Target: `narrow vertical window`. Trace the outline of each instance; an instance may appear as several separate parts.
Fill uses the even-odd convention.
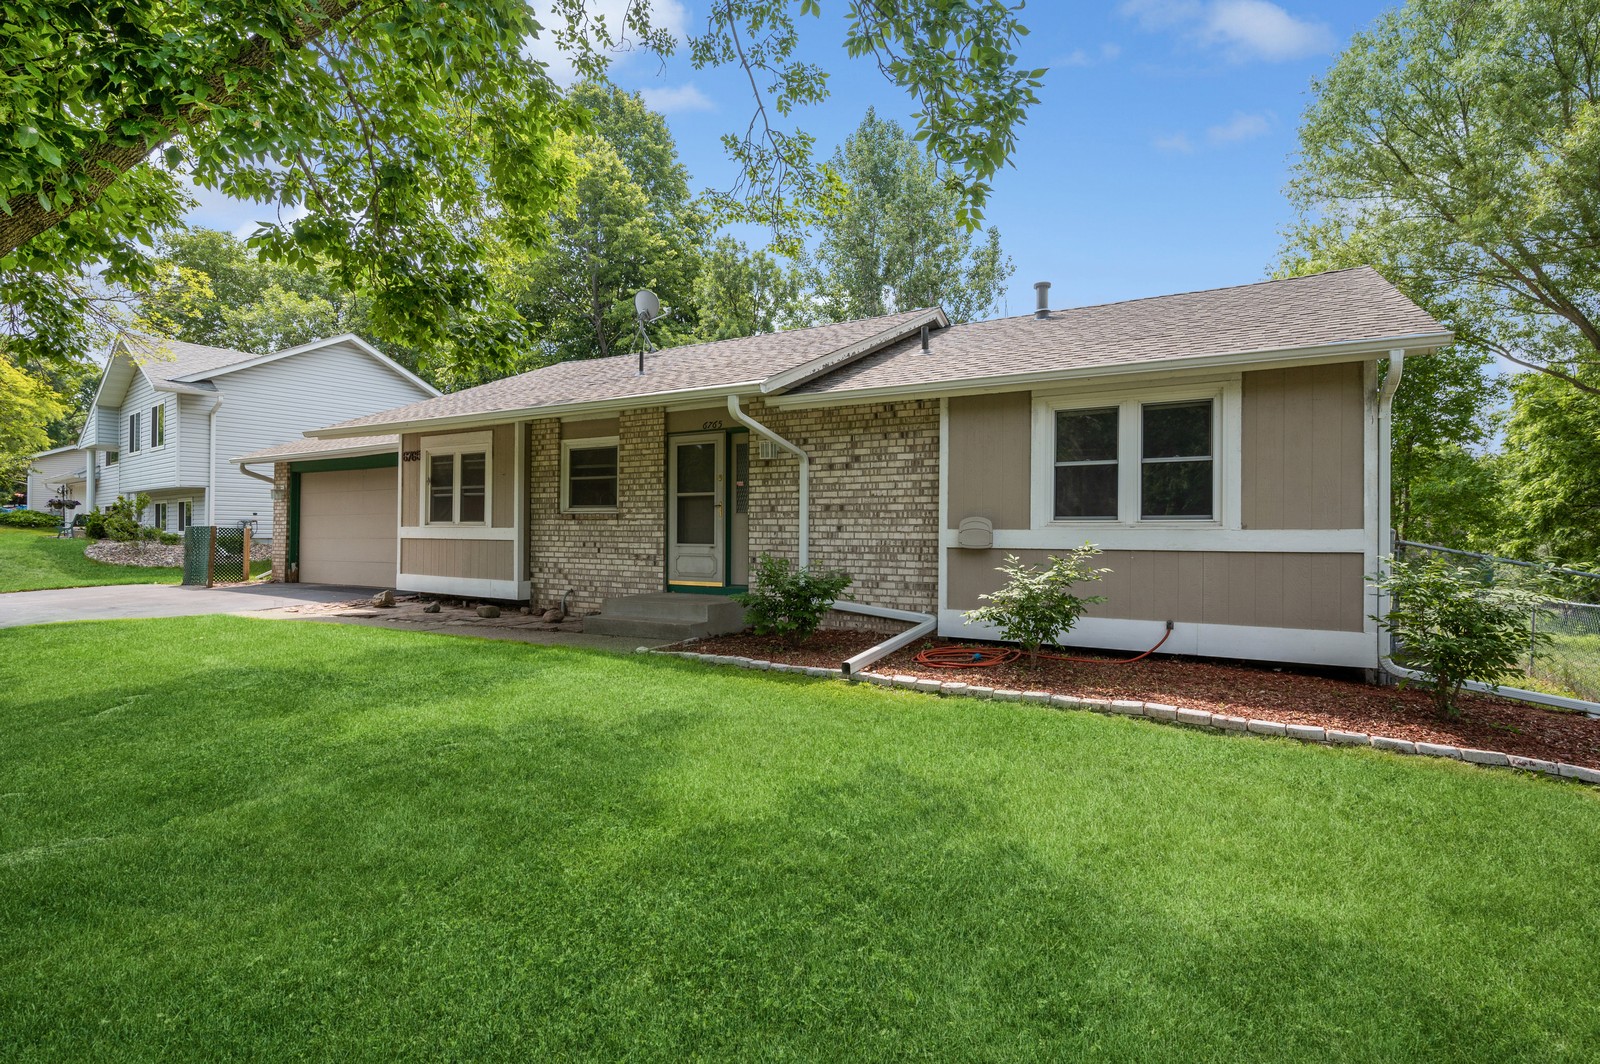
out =
[[[1054,489],[1054,515],[1056,519],[1115,518],[1119,515],[1117,497],[1119,413],[1117,406],[1086,410],[1063,410],[1056,413]]]
[[[129,415],[128,422],[129,429],[127,450],[131,453],[139,451],[141,447],[141,421],[139,413],[135,412]]]
[[[487,467],[487,454],[483,452],[469,452],[460,455],[460,488],[458,521],[464,523],[483,523],[486,518]]]
[[[1211,519],[1216,515],[1213,446],[1213,401],[1206,400],[1144,405],[1142,410],[1141,473],[1141,517],[1146,518]]]
[[[455,454],[429,455],[428,472],[429,500],[428,520],[435,523],[448,523],[454,521]]]
[[[152,447],[158,447],[164,445],[165,425],[165,405],[158,404],[150,408],[150,438]]]

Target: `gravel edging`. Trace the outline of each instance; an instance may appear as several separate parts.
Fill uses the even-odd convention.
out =
[[[1364,746],[1395,753],[1455,760],[1486,767],[1501,767],[1600,785],[1600,769],[1492,751],[1386,737],[1312,726],[1243,718],[1156,703],[1122,699],[1112,700],[1032,691],[1026,692],[917,677],[866,672],[847,679],[889,687],[944,696],[1045,705],[1060,710],[1085,710],[1104,714],[1138,717],[1161,723],[1225,732],[1250,733],[1334,746]],[[707,664],[804,675],[809,677],[846,679],[842,669],[794,665],[746,657],[639,648],[648,652]]]

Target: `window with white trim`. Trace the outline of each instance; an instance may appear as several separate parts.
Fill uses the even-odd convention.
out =
[[[492,433],[475,433],[436,438],[426,442],[423,451],[423,513],[425,523],[431,525],[487,525],[489,510],[490,458]]]
[[[177,524],[176,531],[182,533],[192,524],[192,501],[185,500],[177,503]]]
[[[139,451],[141,447],[141,418],[139,412],[132,412],[128,418],[128,445],[126,449],[130,453]]]
[[[163,502],[153,504],[153,518],[152,523],[155,528],[165,530],[167,526],[168,510],[168,504]]]
[[[1214,524],[1223,522],[1225,486],[1223,448],[1238,430],[1224,421],[1237,420],[1236,385],[1226,383],[1154,389],[1141,393],[1046,398],[1036,401],[1034,503],[1034,524],[1115,523],[1126,525],[1179,523]]]
[[[150,444],[153,449],[164,445],[165,435],[165,405],[157,403],[150,408]]]
[[[617,437],[598,437],[562,441],[561,466],[561,509],[565,512],[614,512],[618,509],[619,491],[619,445]]]

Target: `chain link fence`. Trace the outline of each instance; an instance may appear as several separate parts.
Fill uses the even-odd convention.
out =
[[[1600,575],[1403,540],[1397,542],[1397,558],[1417,559],[1443,555],[1481,571],[1486,582],[1525,588],[1539,596],[1540,604],[1530,613],[1528,647],[1520,676],[1507,676],[1501,683],[1600,703]],[[1534,636],[1546,634],[1550,641],[1541,644]]]
[[[249,579],[249,554],[252,546],[249,528],[227,528],[191,525],[185,530],[183,576],[183,585],[211,587],[214,583],[230,583],[243,582]]]

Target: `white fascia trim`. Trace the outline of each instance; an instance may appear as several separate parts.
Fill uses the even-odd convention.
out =
[[[254,454],[230,458],[229,462],[236,465],[319,460],[336,458],[359,457],[368,455],[397,452],[400,445],[396,442],[387,444],[375,445],[368,443],[354,443],[348,447],[297,452],[284,452],[266,455],[258,455]]]
[[[439,390],[389,358],[355,333],[343,333],[335,336],[311,341],[305,344],[263,355],[215,369],[188,374],[174,379],[182,383],[210,379],[340,343],[350,343],[397,374],[435,397],[442,394]]]
[[[1080,522],[1055,524],[1037,529],[994,530],[992,550],[1069,550],[1090,541],[1104,550],[1365,554],[1369,539],[1366,529],[1300,529],[1274,530],[1225,528],[1210,524],[1185,527],[1174,522],[1131,526],[1109,521],[1100,523]],[[945,528],[940,533],[940,545],[947,550],[960,550],[958,530]]]
[[[1153,374],[1232,368],[1242,369],[1283,368],[1386,357],[1394,350],[1425,351],[1448,345],[1455,339],[1452,333],[1431,333],[1298,348],[1231,353],[1147,362],[1100,365],[1024,373],[993,375],[941,382],[925,382],[839,392],[788,394],[767,399],[774,408],[849,405],[875,401],[882,398],[912,399],[1023,390],[1035,385],[1095,378],[1130,377]]]
[[[513,408],[488,412],[385,422],[358,426],[340,424],[306,431],[304,435],[314,438],[354,438],[401,433],[429,433],[458,428],[486,427],[521,421],[552,418],[561,419],[608,416],[643,407],[683,406],[698,400],[712,400],[707,405],[720,407],[730,393],[743,396],[757,394],[760,381],[748,380],[725,385],[669,391],[576,403]]]
[[[407,574],[402,572],[397,575],[396,589],[401,591],[420,592],[517,601],[525,600],[529,597],[530,585],[528,581],[465,578],[415,574]]]
[[[158,379],[145,374],[146,378],[154,391],[181,395],[214,396],[218,395],[216,387],[205,382],[192,384],[164,378]]]
[[[434,525],[399,526],[399,538],[403,540],[460,540],[515,541],[518,531],[513,527],[497,527],[481,525],[455,525],[433,524]]]
[[[34,454],[30,457],[30,462],[35,460],[53,455],[85,449],[78,444],[70,444],[49,450],[38,452]]]
[[[949,321],[942,308],[936,307],[900,325],[880,332],[848,346],[810,360],[800,365],[771,376],[761,383],[760,390],[763,395],[776,395],[797,387],[894,343],[916,334],[925,326],[944,328],[949,327]]]
[[[1159,653],[1368,669],[1377,667],[1376,648],[1363,631],[1337,631],[1177,622]],[[1132,652],[1148,651],[1163,635],[1165,621],[1100,618],[1082,618],[1072,630],[1065,646]],[[961,610],[946,610],[940,612],[939,634],[948,638],[1002,640],[997,628],[964,621]]]

